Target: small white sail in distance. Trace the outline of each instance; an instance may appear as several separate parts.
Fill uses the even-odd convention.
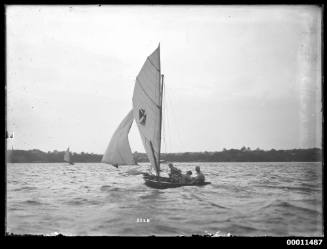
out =
[[[102,162],[105,163],[111,164],[115,166],[120,165],[135,165],[136,163],[133,156],[129,143],[128,138],[128,134],[134,119],[133,115],[133,111],[132,109],[122,121],[118,127],[113,135],[105,152],[102,158]]]
[[[64,161],[70,163],[72,163],[71,157],[69,149],[69,147],[68,147],[64,155]]]

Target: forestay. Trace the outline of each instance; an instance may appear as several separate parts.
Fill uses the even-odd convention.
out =
[[[128,138],[128,134],[134,119],[133,114],[133,110],[131,110],[123,120],[118,127],[113,135],[107,148],[102,158],[102,162],[114,165],[135,165],[136,163],[133,156],[129,143]]]
[[[133,114],[139,130],[142,140],[145,149],[152,167],[155,168],[157,175],[159,175],[160,169],[160,161],[161,129],[161,100],[160,81],[161,77],[160,60],[160,45],[147,59],[136,78],[133,96]]]

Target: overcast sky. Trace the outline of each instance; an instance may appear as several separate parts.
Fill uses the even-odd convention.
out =
[[[69,145],[74,152],[104,153],[113,133],[121,121],[131,109],[134,81],[147,56],[154,52],[160,41],[162,72],[165,76],[165,83],[162,152],[217,151],[244,146],[265,149],[283,149],[321,147],[321,9],[310,6],[128,6],[10,6],[6,6],[7,70],[7,129],[15,135],[13,143],[15,149],[65,150]],[[135,122],[129,135],[132,151],[144,151]]]

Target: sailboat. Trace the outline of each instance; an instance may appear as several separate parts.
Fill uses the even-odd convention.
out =
[[[133,165],[137,164],[133,156],[128,140],[128,136],[132,123],[135,120],[147,155],[150,163],[150,173],[144,173],[143,177],[147,186],[155,188],[162,188],[177,187],[191,184],[179,184],[171,182],[170,178],[160,176],[160,161],[161,140],[162,118],[162,107],[164,80],[164,76],[161,72],[160,55],[160,45],[148,56],[136,78],[132,100],[132,108],[124,118],[116,129],[102,158],[102,162],[110,164],[116,167],[119,165]]]
[[[64,157],[64,161],[69,163],[70,165],[74,165],[74,164],[72,160],[71,154],[69,150],[69,146],[65,152]]]

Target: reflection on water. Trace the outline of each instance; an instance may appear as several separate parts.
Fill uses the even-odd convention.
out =
[[[7,164],[7,232],[19,234],[47,234],[54,235],[58,233],[69,235],[139,235],[143,236],[154,235],[180,235],[189,236],[193,234],[215,234],[219,236],[233,235],[238,236],[322,236],[322,194],[321,163],[201,163],[201,167],[207,178],[212,184],[200,187],[192,186],[160,190],[150,188],[144,185],[141,172],[147,170],[146,165],[115,168],[109,165],[97,163],[77,164],[73,165],[57,164]],[[176,165],[184,172],[191,170],[198,164],[182,163]],[[163,175],[168,171],[164,167]]]

